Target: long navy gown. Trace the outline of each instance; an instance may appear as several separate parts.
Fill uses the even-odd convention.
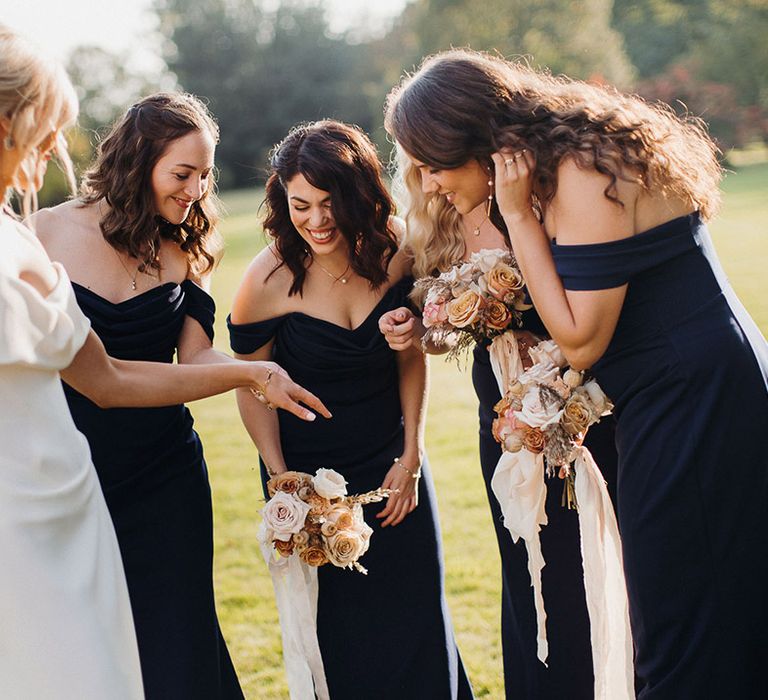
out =
[[[563,481],[556,477],[547,479],[546,511],[549,523],[540,531],[542,550],[546,564],[542,572],[542,589],[547,615],[546,625],[549,651],[546,667],[537,657],[537,637],[536,616],[526,549],[523,540],[513,543],[510,533],[504,526],[500,506],[491,489],[491,480],[501,454],[501,448],[492,435],[492,423],[496,415],[492,407],[501,399],[497,382],[493,374],[487,345],[477,345],[474,350],[472,380],[479,402],[479,430],[480,462],[501,557],[502,581],[501,626],[505,693],[507,700],[590,700],[595,696],[589,621],[584,588],[577,512],[561,506]],[[612,497],[615,491],[617,457],[614,442],[614,419],[609,415],[589,429],[585,443],[592,453],[605,478]],[[534,309],[523,313],[523,329],[544,337],[549,336]]]
[[[318,637],[332,700],[462,700],[473,697],[458,651],[444,597],[442,549],[432,477],[425,461],[419,486],[419,506],[397,526],[381,528],[374,516],[384,504],[365,506],[365,520],[374,528],[369,551],[360,559],[369,575],[327,565],[319,568]],[[233,351],[249,355],[274,337],[274,358],[296,381],[323,399],[334,418],[307,423],[279,410],[281,446],[289,468],[312,473],[319,467],[334,468],[346,477],[349,494],[378,489],[396,457],[402,453],[404,437],[395,353],[388,347],[377,326],[380,315],[405,303],[412,280],[406,277],[389,288],[363,323],[353,330],[298,312],[255,323],[229,325]]]
[[[211,495],[203,452],[189,412],[183,404],[160,408],[102,409],[65,384],[69,406],[78,429],[85,434],[116,531],[125,570],[136,629],[146,700],[237,700],[244,698],[217,621],[212,577],[213,543]],[[121,359],[171,362],[186,315],[196,319],[212,339],[215,306],[212,298],[190,280],[180,284],[166,283],[116,305],[86,288],[73,283],[79,304],[111,356]]]
[[[641,699],[645,700],[753,700],[768,698],[768,470],[768,430],[768,345],[728,285],[701,219],[695,212],[631,237],[608,243],[552,246],[554,259],[567,290],[609,289],[628,283],[626,297],[611,344],[592,371],[617,408],[618,509]]]

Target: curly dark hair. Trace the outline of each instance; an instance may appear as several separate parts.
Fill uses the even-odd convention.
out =
[[[347,241],[351,255],[350,265],[358,275],[368,280],[374,289],[380,287],[388,278],[387,268],[398,247],[397,239],[388,222],[395,207],[382,179],[382,167],[375,148],[369,138],[357,127],[333,120],[297,125],[274,149],[270,159],[270,172],[266,185],[264,229],[274,241],[281,260],[270,275],[285,264],[291,272],[294,279],[288,294],[301,294],[311,253],[291,221],[286,189],[287,183],[299,173],[313,186],[330,194],[331,210],[338,229]]]
[[[156,257],[161,239],[174,241],[188,255],[191,267],[198,273],[208,272],[214,266],[218,245],[216,230],[219,215],[212,174],[209,187],[200,200],[194,202],[185,221],[178,225],[171,224],[156,215],[151,182],[152,170],[170,143],[196,130],[208,132],[217,144],[219,139],[219,129],[208,109],[196,96],[182,93],[158,93],[144,98],[129,108],[125,115],[114,124],[106,138],[100,143],[94,163],[85,174],[81,187],[81,200],[86,204],[105,199],[111,207],[99,222],[104,239],[116,249],[139,259],[143,269],[161,267]]]
[[[491,154],[503,147],[528,148],[537,156],[533,187],[540,203],[549,202],[557,190],[557,169],[563,159],[570,156],[582,167],[593,168],[611,179],[604,196],[620,205],[615,184],[619,178],[638,183],[646,190],[678,197],[700,211],[705,219],[715,214],[720,201],[719,183],[723,173],[717,159],[718,151],[700,119],[677,117],[667,105],[647,103],[637,96],[626,95],[610,88],[535,71],[525,65],[486,54],[465,50],[451,50],[427,58],[415,74],[404,79],[387,97],[385,128],[405,151],[426,164],[439,169],[457,168],[473,158],[489,165]],[[493,223],[507,230],[495,206]]]

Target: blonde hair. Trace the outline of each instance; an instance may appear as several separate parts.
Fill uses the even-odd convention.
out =
[[[0,117],[9,120],[7,136],[13,148],[21,150],[22,158],[10,187],[22,194],[22,210],[26,216],[37,208],[37,193],[29,186],[38,168],[41,154],[37,149],[46,137],[57,131],[55,153],[74,193],[75,181],[66,143],[61,130],[75,122],[78,111],[78,103],[75,91],[62,66],[56,61],[41,54],[37,48],[5,25],[0,24]],[[1,143],[0,153],[6,152],[6,144]]]
[[[461,259],[465,252],[465,244],[461,228],[461,217],[452,205],[444,198],[424,193],[421,187],[421,175],[400,145],[396,143],[394,148],[392,187],[394,197],[398,205],[398,210],[405,212],[406,230],[404,244],[413,258],[413,271],[415,276],[420,277],[439,274]]]

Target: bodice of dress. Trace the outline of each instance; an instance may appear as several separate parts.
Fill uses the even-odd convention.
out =
[[[334,416],[331,420],[318,419],[310,424],[283,411],[279,411],[280,435],[284,455],[289,468],[314,471],[318,467],[340,468],[355,465],[379,453],[402,428],[396,357],[378,329],[378,319],[384,312],[406,304],[412,278],[403,278],[390,287],[360,325],[351,330],[321,319],[297,312],[254,323],[234,324],[228,319],[232,350],[238,353],[251,354],[274,337],[273,359],[289,373],[291,378],[321,398]],[[326,462],[317,464],[319,457]]]
[[[83,436],[76,431],[65,402],[57,370],[67,367],[85,341],[89,330],[88,320],[78,308],[67,274],[59,264],[50,262],[39,242],[28,229],[9,220],[1,220],[0,239],[3,253],[0,257],[0,395],[3,399],[0,409],[0,478],[9,488],[0,489],[0,497],[10,496],[15,499],[15,507],[28,507],[30,523],[36,516],[36,510],[46,508],[48,501],[43,494],[56,498],[57,493],[64,499],[64,492],[75,493],[90,472],[88,449]],[[43,295],[33,286],[19,277],[22,272],[35,274],[42,280],[50,279],[53,270],[56,283],[47,295]]]
[[[715,347],[706,343],[728,335],[717,331],[736,327],[764,367],[768,365],[764,339],[734,294],[718,261],[708,231],[698,211],[667,222],[631,237],[604,243],[576,245],[552,245],[552,252],[558,272],[566,289],[575,290],[608,289],[628,284],[626,296],[616,329],[608,348],[592,369],[602,387],[617,402],[641,389],[644,383],[665,372],[682,370],[690,358],[698,354],[717,352]]]
[[[180,469],[200,458],[200,445],[192,430],[192,418],[185,406],[179,405],[156,408],[116,408],[104,410],[66,384],[65,390],[76,425],[88,438],[94,462],[105,490],[138,476],[158,464],[173,465]],[[207,293],[189,279],[180,284],[168,282],[116,305],[81,285],[73,284],[78,303],[104,344],[108,354],[118,359],[172,362],[186,316],[191,316],[199,322],[208,336],[213,340],[214,301]]]

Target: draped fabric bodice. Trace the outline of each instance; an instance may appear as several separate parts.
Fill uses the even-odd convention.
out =
[[[65,383],[65,391],[76,425],[88,438],[94,463],[106,494],[118,486],[125,486],[140,479],[144,485],[164,478],[198,462],[201,456],[201,450],[189,411],[182,405],[153,408],[116,408],[104,410]],[[108,354],[119,359],[172,363],[186,315],[195,318],[212,340],[215,305],[212,298],[192,281],[187,280],[180,284],[168,282],[120,303],[113,303],[79,284],[73,283],[79,306],[91,322],[92,327],[104,344]]]
[[[280,410],[280,435],[284,456],[290,468],[311,471],[319,467],[345,468],[345,473],[382,452],[402,429],[402,422],[396,357],[378,329],[378,320],[384,312],[406,304],[412,278],[402,279],[389,288],[359,327],[351,329],[299,312],[293,312],[267,320],[235,325],[228,319],[232,349],[237,353],[250,354],[274,338],[273,359],[287,371],[292,379],[321,398],[333,414],[332,420],[303,421]],[[322,454],[328,464],[316,464],[317,454]]]
[[[686,365],[700,356],[727,352],[735,339],[730,330],[735,326],[761,366],[764,378],[768,359],[762,335],[733,292],[716,256],[707,228],[698,212],[671,220],[635,236],[605,243],[576,245],[552,245],[553,257],[566,290],[596,290],[628,285],[625,300],[615,332],[605,354],[593,365],[592,370],[603,388],[614,401],[618,416],[626,400],[649,383],[661,372]],[[628,372],[628,364],[635,368]]]

